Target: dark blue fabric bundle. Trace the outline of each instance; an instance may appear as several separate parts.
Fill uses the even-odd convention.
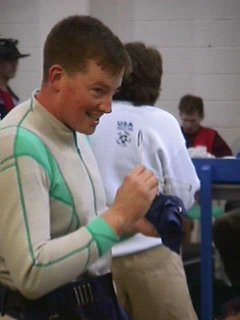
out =
[[[184,231],[183,224],[182,220],[183,216],[187,216],[187,212],[181,199],[176,196],[168,196],[160,194],[156,196],[151,206],[146,215],[147,220],[152,223],[159,233],[162,239],[164,245],[168,247],[172,250],[178,253],[180,252],[180,248],[184,235]]]

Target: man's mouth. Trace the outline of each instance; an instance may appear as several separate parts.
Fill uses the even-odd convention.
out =
[[[90,120],[93,120],[95,124],[98,124],[100,119],[101,115],[92,113],[89,113],[87,112],[88,117],[92,119]]]

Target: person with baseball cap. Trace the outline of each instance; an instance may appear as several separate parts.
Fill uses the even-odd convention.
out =
[[[8,39],[0,37],[0,120],[19,102],[19,99],[15,93],[11,89],[8,84],[9,80],[15,77],[17,71],[18,61],[19,58],[23,58],[28,56],[31,54],[24,54],[20,53],[17,47],[18,40]]]

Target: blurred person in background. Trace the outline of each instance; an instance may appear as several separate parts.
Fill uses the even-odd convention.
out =
[[[31,54],[21,54],[17,48],[18,40],[0,38],[0,119],[4,118],[9,111],[17,105],[19,101],[18,97],[9,86],[9,81],[15,77],[17,71],[19,58],[23,58],[28,56]]]
[[[206,152],[211,155],[218,157],[231,156],[232,152],[229,146],[219,134],[216,130],[200,125],[204,118],[204,107],[203,98],[189,94],[183,96],[180,100],[178,107],[181,120],[181,128],[186,141],[187,148],[206,147]]]
[[[232,152],[225,140],[221,137],[217,131],[211,128],[200,126],[204,118],[204,107],[203,98],[189,94],[183,96],[180,100],[178,108],[182,124],[181,125],[182,131],[186,140],[186,144],[190,155],[193,157],[209,157],[213,156],[217,158],[221,157],[232,156]],[[214,220],[213,225],[213,241],[215,246],[219,253],[224,266],[224,269],[234,289],[239,296],[240,292],[240,277],[239,273],[240,261],[240,252],[239,248],[240,242],[240,200],[228,200],[225,205],[224,211],[227,213]],[[232,301],[230,301],[227,308],[230,313],[234,310],[240,310],[240,300],[238,300],[237,309],[232,305]],[[193,224],[189,221],[190,226],[187,227],[188,231],[186,237],[189,240]],[[203,147],[207,148],[204,153]]]
[[[229,146],[219,134],[216,130],[211,128],[202,126],[201,124],[204,119],[205,114],[204,111],[204,103],[201,97],[190,94],[186,94],[180,99],[178,107],[180,117],[181,121],[181,129],[186,141],[186,145],[188,149],[189,154],[191,158],[208,158],[219,157],[232,156],[232,152]],[[191,233],[194,226],[192,220],[186,220],[185,227],[185,238],[184,243],[187,244],[191,241]],[[196,210],[201,210],[198,206]]]

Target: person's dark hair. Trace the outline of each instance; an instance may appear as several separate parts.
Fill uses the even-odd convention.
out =
[[[118,91],[114,96],[114,100],[127,101],[132,102],[135,106],[148,105],[154,105],[159,95],[160,91],[161,82],[162,74],[162,59],[160,54],[157,49],[151,47],[147,47],[144,43],[140,42],[132,42],[124,45],[132,61],[132,72],[124,77],[121,87]]]
[[[188,94],[186,95],[185,95],[181,98],[178,107],[180,115],[182,113],[189,115],[191,115],[196,112],[197,112],[199,116],[203,118],[204,116],[204,108],[203,99],[200,97]]]
[[[131,70],[131,64],[129,56],[124,46],[121,42],[118,37],[113,34],[111,30],[95,17],[75,15],[66,18],[57,23],[51,30],[48,35],[45,42],[44,48],[43,81],[46,82],[48,78],[48,72],[50,67],[55,64],[59,64],[70,74],[85,70],[87,66],[88,60],[92,59],[99,65],[112,74],[116,74],[124,68],[126,73]]]

